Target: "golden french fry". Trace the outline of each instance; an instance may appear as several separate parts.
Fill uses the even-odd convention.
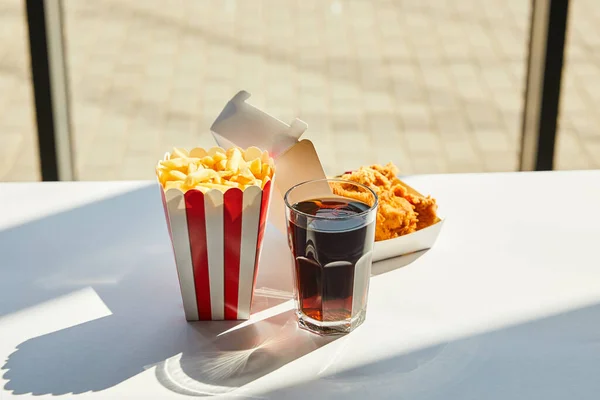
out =
[[[173,150],[171,154],[171,158],[186,158],[190,155],[189,154],[185,149],[177,148],[173,148]]]
[[[186,179],[186,174],[183,173],[183,172],[176,170],[170,170],[168,176],[170,178],[172,178],[168,180],[182,180],[182,181]]]
[[[200,183],[204,182],[216,177],[219,178],[218,174],[215,171],[207,169],[202,169],[188,175],[185,179],[185,184],[188,186],[193,187]]]
[[[270,182],[270,178],[269,176],[265,176],[262,180],[262,183],[261,188],[265,188],[264,187],[269,180]]]
[[[272,169],[270,165],[266,163],[263,163],[262,166],[261,178],[263,181],[264,183],[264,178],[268,176],[269,177],[273,176],[272,175]]]
[[[244,167],[246,168],[241,169],[239,173],[240,175],[241,176],[251,181],[255,179],[255,177],[251,171],[249,167]]]
[[[226,167],[227,169],[232,171],[235,173],[237,173],[240,167],[240,163],[242,160],[242,154],[240,150],[236,148],[234,148],[228,153],[229,157],[227,161]]]
[[[183,182],[179,180],[175,181],[168,181],[164,183],[165,190],[172,189],[180,189],[181,191],[183,184]]]
[[[235,187],[240,187],[240,184],[238,183],[237,182],[224,180],[221,184],[226,186]]]
[[[185,157],[187,158],[176,158],[168,160],[162,161],[160,162],[162,166],[166,167],[168,169],[181,169],[185,168],[187,170],[188,165],[191,163],[197,163],[201,160],[197,158],[189,158]]]
[[[188,166],[188,170],[187,171],[188,175],[192,173],[197,171],[198,169],[198,165],[194,163],[190,163]]]
[[[200,162],[207,168],[213,168],[215,163],[214,159],[210,156],[206,156],[202,158],[201,157]]]
[[[168,180],[167,176],[168,174],[168,172],[167,172],[159,170],[157,172],[159,182],[164,186]]]
[[[250,162],[249,167],[249,168],[251,172],[254,176],[256,178],[261,178],[262,168],[261,160],[258,158],[256,158]]]
[[[185,159],[179,158],[180,159],[174,158],[176,159],[164,160],[166,161],[161,161],[160,166],[167,170],[177,169],[182,168],[186,166]]]
[[[219,171],[218,174],[222,179],[229,179],[234,176],[234,172],[229,170],[224,170],[226,171]]]
[[[226,157],[225,153],[218,152],[212,155],[211,155],[215,162],[219,162],[223,160],[227,160],[227,155]]]
[[[238,175],[233,178],[232,177],[232,182],[235,178],[235,182],[237,182],[243,185],[249,184],[249,183],[254,181],[254,178],[247,178],[247,177],[240,175]]]
[[[217,171],[222,171],[226,169],[227,162],[226,158],[215,163],[214,169]]]
[[[199,158],[201,159],[207,156],[208,156],[208,152],[202,148],[197,147],[190,150],[189,155],[189,157]]]

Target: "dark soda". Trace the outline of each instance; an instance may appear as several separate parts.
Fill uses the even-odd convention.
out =
[[[341,321],[353,317],[353,307],[363,309],[366,304],[366,291],[370,270],[370,259],[361,265],[367,265],[359,271],[355,268],[358,261],[373,249],[375,223],[357,217],[371,208],[368,204],[348,199],[336,198],[334,199],[316,199],[295,203],[292,208],[299,212],[289,223],[289,233],[295,264],[295,275],[298,300],[301,312],[319,322]],[[359,280],[361,287],[355,294],[355,280]],[[315,219],[310,216],[323,217]],[[356,294],[362,297],[355,299]]]

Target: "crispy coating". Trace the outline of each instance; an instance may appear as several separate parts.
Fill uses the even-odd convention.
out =
[[[382,192],[379,196],[380,201],[377,214],[375,241],[390,239],[416,231],[418,222],[416,213],[413,206],[404,198],[396,196],[392,193],[388,192]]]
[[[342,179],[361,183],[369,187],[376,192],[379,198],[376,226],[376,241],[389,239],[408,234],[427,227],[439,221],[436,213],[437,209],[436,201],[429,196],[425,197],[419,195],[405,186],[397,177],[399,170],[393,163],[389,163],[385,166],[375,165],[362,167],[356,171],[343,175]],[[367,194],[354,190],[352,185],[341,185],[334,188],[335,194],[353,198],[371,205]]]
[[[418,215],[417,230],[423,229],[436,223],[440,220],[437,216],[437,204],[435,199],[429,196],[425,197],[421,196],[417,196],[412,194],[407,194],[406,198],[415,208],[415,210]]]

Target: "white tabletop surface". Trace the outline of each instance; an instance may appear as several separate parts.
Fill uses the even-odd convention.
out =
[[[328,398],[451,399],[598,399],[600,389],[600,171],[424,176],[406,179],[413,186],[438,198],[446,223],[432,250],[374,264],[366,322],[353,333],[335,340],[319,337],[297,329],[291,305],[291,268],[283,237],[270,228],[266,237],[252,319],[245,322],[215,322],[187,323],[184,319],[177,278],[157,186],[148,182],[0,184],[0,400],[38,395],[105,399],[136,398],[145,399],[219,395],[223,398],[314,399]]]

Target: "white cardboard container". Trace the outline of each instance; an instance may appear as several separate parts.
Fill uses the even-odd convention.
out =
[[[252,96],[246,91],[239,91],[228,103],[210,128],[218,145],[224,148],[235,146],[245,148],[253,146],[268,150],[275,161],[276,169],[274,183],[277,190],[273,191],[268,219],[278,230],[287,235],[283,197],[289,188],[299,183],[310,180],[327,178],[312,142],[300,139],[307,128],[307,124],[297,118],[289,125],[253,106],[246,101]],[[442,220],[436,224],[411,234],[375,243],[373,254],[373,262],[403,255],[431,248],[437,239],[443,224]],[[418,192],[407,185],[409,189]]]

